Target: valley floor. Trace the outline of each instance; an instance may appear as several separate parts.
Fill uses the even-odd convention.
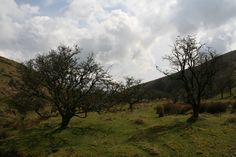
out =
[[[201,114],[201,119],[192,125],[185,122],[191,115],[174,115],[158,118],[152,106],[138,108],[132,112],[125,111],[114,113],[104,113],[100,114],[94,113],[89,114],[87,119],[80,119],[74,118],[67,129],[59,133],[52,133],[60,121],[60,117],[51,118],[38,124],[34,127],[22,129],[15,132],[13,128],[8,130],[9,137],[0,140],[0,152],[11,152],[23,156],[39,156],[62,157],[120,157],[153,157],[157,156],[164,157],[190,157],[194,156],[215,157],[236,157],[236,114],[227,113],[214,115],[210,114]]]

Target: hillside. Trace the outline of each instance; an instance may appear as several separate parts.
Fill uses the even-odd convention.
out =
[[[231,52],[221,55],[217,57],[217,64],[218,70],[217,72],[215,81],[213,86],[216,88],[214,92],[218,94],[220,92],[219,89],[222,85],[222,89],[223,87],[226,92],[227,90],[227,82],[225,81],[231,80],[232,82],[232,86],[233,88],[236,87],[236,51],[231,51]],[[170,79],[169,77],[164,77],[144,83],[145,90],[157,96],[162,95],[160,96],[165,96],[169,94],[170,93],[179,92],[180,86],[181,83],[179,81]]]
[[[40,117],[34,112],[29,112],[24,115],[9,110],[0,112],[0,156],[29,157],[40,157],[44,156],[55,157],[67,156],[100,157],[156,157],[160,156],[164,157],[175,156],[187,157],[210,156],[218,157],[227,156],[236,156],[236,150],[235,144],[236,136],[236,121],[235,112],[230,108],[223,112],[214,114],[202,113],[200,119],[195,123],[186,123],[187,119],[192,115],[191,111],[179,114],[168,114],[166,110],[165,117],[159,117],[156,111],[157,105],[162,106],[166,101],[158,101],[147,102],[136,105],[133,112],[127,111],[128,105],[123,105],[115,106],[113,111],[97,113],[91,112],[87,118],[80,118],[74,116],[66,129],[60,132],[56,131],[61,120],[60,115],[44,118]],[[19,77],[18,70],[20,64],[2,57],[0,61],[1,75],[0,90],[3,98],[7,97],[11,91],[8,85],[9,81]],[[223,76],[227,75],[234,76],[235,72],[235,68],[229,62],[236,62],[232,56],[236,53],[229,53],[220,58],[224,67],[219,71],[218,76]],[[152,84],[148,84],[150,89],[158,90],[166,87],[171,88],[175,88],[178,84],[166,78],[161,78]],[[230,102],[223,102],[228,106],[234,103]],[[168,80],[170,84],[165,84]]]
[[[218,87],[223,85],[227,82],[224,81],[230,78],[233,80],[233,87],[236,87],[236,51],[232,51],[230,52],[222,55],[218,57],[217,58],[217,64],[219,68],[218,71],[216,79],[215,87]],[[8,85],[9,81],[13,78],[14,79],[18,77],[19,75],[17,69],[18,67],[19,69],[20,64],[12,60],[10,60],[0,56],[0,99],[2,99],[9,95],[10,89]],[[179,82],[175,80],[171,80],[171,79],[167,77],[163,77],[149,82],[144,83],[145,90],[149,93],[150,93],[155,97],[160,96],[158,95],[167,96],[169,93],[178,92],[180,88],[180,84]],[[219,91],[216,92],[219,93]]]
[[[0,98],[1,100],[5,98],[9,95],[10,91],[10,88],[8,84],[11,79],[15,79],[19,77],[19,74],[17,69],[20,67],[20,64],[12,60],[10,60],[0,56]]]

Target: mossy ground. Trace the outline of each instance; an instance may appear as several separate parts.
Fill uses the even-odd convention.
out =
[[[190,115],[173,115],[160,118],[155,113],[153,104],[141,107],[133,112],[124,111],[115,113],[104,113],[100,114],[94,113],[90,113],[86,119],[73,118],[70,123],[68,128],[59,133],[53,133],[60,121],[60,117],[55,117],[41,122],[29,128],[23,128],[14,132],[14,128],[6,130],[11,136],[0,140],[0,151],[16,151],[23,156],[37,156],[64,157],[68,156],[89,157],[148,157],[157,156],[166,157],[170,156],[179,157],[203,156],[222,157],[220,156],[232,157],[236,156],[236,123],[228,120],[236,115],[228,113],[214,115],[208,114],[201,114],[200,120],[193,124],[189,124],[186,122]]]

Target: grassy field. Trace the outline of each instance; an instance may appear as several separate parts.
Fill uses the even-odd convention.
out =
[[[9,127],[1,128],[7,133],[6,138],[0,139],[0,151],[12,152],[21,156],[36,156],[65,157],[105,157],[148,157],[157,156],[166,157],[170,156],[179,157],[203,156],[222,157],[236,157],[236,114],[227,113],[214,115],[208,114],[201,114],[201,119],[192,125],[185,122],[191,115],[173,115],[160,118],[155,114],[154,105],[137,108],[133,113],[125,111],[114,113],[101,113],[103,114],[92,113],[85,119],[74,118],[67,129],[59,133],[52,133],[55,129],[60,121],[59,117],[50,118],[30,127],[22,127],[16,131],[14,128]]]

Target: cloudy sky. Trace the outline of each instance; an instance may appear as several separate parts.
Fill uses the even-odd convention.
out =
[[[124,76],[132,76],[146,81],[154,79],[161,76],[155,68],[156,64],[163,68],[169,65],[162,61],[162,57],[170,52],[171,46],[178,35],[183,36],[189,34],[193,34],[197,36],[200,41],[206,43],[221,53],[236,49],[236,0],[0,0],[0,55],[6,57],[19,61],[24,61],[29,59],[40,53],[45,53],[61,44],[71,45],[78,44],[83,49],[83,53],[87,54],[91,52],[95,53],[96,59],[106,67],[111,67],[110,71],[114,77],[118,79]]]

